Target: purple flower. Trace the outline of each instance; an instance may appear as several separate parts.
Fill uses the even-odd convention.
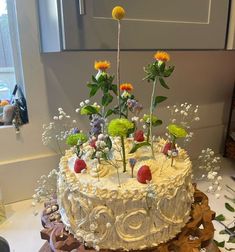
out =
[[[105,122],[106,122],[104,118],[98,115],[92,115],[92,118],[90,123],[91,129],[90,131],[90,135],[95,136],[97,136],[102,133],[102,130],[105,126]]]
[[[127,105],[131,112],[135,114],[136,115],[138,115],[143,108],[143,105],[134,99],[128,99],[127,101]]]
[[[73,134],[81,133],[80,132],[80,130],[76,127],[77,128],[73,128],[72,133]]]

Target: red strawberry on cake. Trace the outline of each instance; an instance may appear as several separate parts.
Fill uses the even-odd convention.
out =
[[[138,142],[143,142],[145,140],[144,137],[144,132],[141,130],[137,130],[134,134],[134,140]]]
[[[86,164],[84,160],[80,159],[76,159],[74,166],[74,172],[77,173],[81,173],[82,170],[86,169]]]
[[[152,174],[149,166],[145,165],[144,165],[138,170],[137,177],[138,182],[145,184],[147,184],[147,182],[152,180]]]

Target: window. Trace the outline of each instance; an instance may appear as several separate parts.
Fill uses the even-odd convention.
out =
[[[0,125],[7,125],[12,124],[12,119],[13,121],[15,111],[14,110],[13,97],[12,95],[17,83],[24,94],[23,82],[22,67],[21,63],[20,50],[16,17],[15,7],[14,0],[0,0]],[[12,108],[4,108],[8,105],[12,105]],[[3,113],[8,109],[8,113]]]

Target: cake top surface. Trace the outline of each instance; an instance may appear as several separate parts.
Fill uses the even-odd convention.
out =
[[[183,149],[179,149],[179,154],[174,163],[174,166],[171,166],[171,159],[162,153],[156,151],[162,149],[165,143],[165,140],[161,139],[154,144],[156,152],[155,155],[155,159],[149,158],[150,147],[146,147],[141,149],[140,153],[136,153],[130,157],[133,158],[139,158],[133,170],[133,176],[130,163],[127,163],[127,171],[123,173],[122,170],[122,160],[117,160],[118,167],[114,167],[108,163],[104,162],[104,161],[97,165],[96,161],[91,159],[86,161],[87,167],[84,171],[85,172],[77,173],[73,170],[77,159],[77,157],[72,151],[68,151],[66,156],[61,160],[62,168],[66,174],[67,178],[73,178],[72,184],[79,184],[80,188],[85,188],[83,193],[93,193],[95,189],[103,193],[104,191],[111,192],[117,191],[120,198],[121,197],[126,194],[132,195],[134,193],[141,193],[143,196],[152,186],[159,195],[176,188],[184,183],[187,176],[191,175],[191,162],[187,154]],[[140,183],[137,179],[139,168],[146,165],[150,167],[151,175],[151,182],[147,180],[147,183]],[[119,174],[117,175],[118,170]]]

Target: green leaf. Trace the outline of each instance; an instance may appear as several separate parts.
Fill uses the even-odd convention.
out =
[[[95,83],[97,83],[97,81],[94,75],[92,75],[92,81]]]
[[[135,152],[140,148],[144,146],[150,146],[150,143],[146,142],[142,142],[140,143],[135,143],[129,153],[130,154],[134,153]]]
[[[231,212],[235,212],[235,210],[229,203],[225,203],[225,206],[227,210]]]
[[[114,93],[115,95],[119,94],[117,92],[117,85],[116,84],[112,84],[111,87],[111,89]]]
[[[215,220],[220,221],[225,221],[225,216],[222,214],[221,214],[217,216],[216,215]]]
[[[104,93],[108,93],[109,89],[109,84],[107,82],[103,81],[101,82],[99,82],[99,84]]]
[[[161,125],[163,123],[162,120],[156,120],[158,121],[154,121],[152,125],[154,127]]]
[[[228,197],[227,195],[224,195],[225,198],[229,200],[233,203],[235,204],[235,198]]]
[[[113,98],[113,96],[108,93],[105,93],[102,98],[102,104],[103,106],[107,106],[112,102]]]
[[[162,86],[163,87],[167,89],[170,89],[166,83],[165,83],[164,79],[160,77],[159,79],[160,83]]]
[[[222,230],[218,233],[221,234],[229,234],[225,229],[223,230]]]
[[[154,102],[154,107],[156,107],[158,103],[160,103],[166,100],[167,98],[168,97],[160,96],[156,96]]]
[[[231,232],[235,232],[235,226],[233,227],[227,229],[229,230],[225,229],[220,231],[219,234],[231,234],[229,233]],[[229,232],[229,231],[230,231],[230,232]]]
[[[109,136],[106,138],[106,144],[109,149],[113,148],[112,147],[112,142]]]
[[[99,113],[99,109],[97,107],[90,105],[86,105],[88,106],[83,106],[85,107],[81,108],[80,114],[83,115],[88,115],[97,114]]]
[[[172,73],[173,72],[175,67],[173,66],[169,67],[167,68],[169,69],[165,69],[164,73],[164,77],[169,77]]]
[[[164,73],[165,67],[165,63],[164,62],[162,63],[161,64],[159,68],[160,72],[163,73]]]
[[[219,242],[215,240],[214,239],[215,244],[219,247],[224,247],[225,245],[225,241]]]
[[[230,236],[228,241],[226,242],[231,243],[235,243],[235,237]]]
[[[97,92],[99,88],[99,85],[93,84],[88,84],[88,86],[90,89],[90,95],[89,93],[90,97],[93,97]]]
[[[105,117],[106,118],[114,113],[115,112],[111,109],[110,109],[106,112]]]

